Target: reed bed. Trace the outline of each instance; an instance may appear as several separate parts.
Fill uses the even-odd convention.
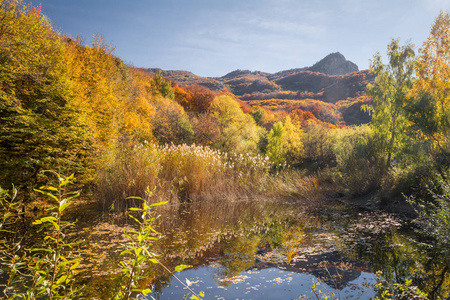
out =
[[[128,148],[119,150],[107,160],[98,173],[98,182],[95,195],[104,209],[112,208],[121,211],[135,205],[134,200],[126,198],[130,196],[146,197],[152,202],[167,200],[171,203],[179,203],[206,200],[222,200],[242,197],[262,191],[268,180],[273,164],[268,158],[260,155],[225,153],[205,146],[191,145],[157,145],[144,143]]]

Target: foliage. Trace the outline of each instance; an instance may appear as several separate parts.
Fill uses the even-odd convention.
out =
[[[34,221],[32,225],[40,225],[39,231],[45,232],[42,244],[38,244],[23,252],[20,243],[10,241],[5,244],[12,252],[6,261],[2,252],[2,258],[3,272],[8,273],[9,278],[3,294],[7,297],[12,296],[13,299],[77,299],[81,294],[81,287],[74,288],[75,270],[82,260],[73,253],[74,249],[81,241],[73,242],[68,242],[65,234],[68,228],[75,225],[62,219],[64,212],[74,198],[78,197],[80,193],[66,191],[67,186],[72,183],[73,175],[64,177],[55,172],[51,172],[58,176],[58,187],[48,186],[43,186],[36,191],[49,197],[56,205],[48,209],[50,214]],[[7,194],[2,194],[2,205],[6,204],[10,206],[15,199]],[[5,195],[11,198],[11,201],[5,200]]]
[[[433,201],[424,201],[411,196],[408,201],[414,206],[418,217],[414,222],[420,226],[420,233],[431,238],[431,247],[443,252],[444,257],[447,257],[447,265],[450,266],[450,183],[447,179],[446,181],[440,180],[438,185],[428,190],[432,197]]]
[[[450,14],[446,13],[440,12],[433,25],[430,34],[419,51],[419,57],[416,66],[416,75],[417,79],[413,89],[410,93],[408,107],[409,119],[413,124],[412,129],[417,137],[423,141],[424,148],[433,158],[435,167],[445,179],[444,168],[450,164],[449,153],[449,144],[450,142],[448,133],[450,129],[450,103],[448,82],[450,79],[450,52],[449,48],[450,42]]]
[[[329,139],[329,135],[333,130],[323,125],[324,124],[317,123],[312,120],[308,122],[308,125],[305,129],[305,133],[303,137],[303,143],[304,147],[305,159],[308,163],[314,164],[315,166],[310,166],[311,169],[322,168],[331,165],[335,158],[333,153],[332,148],[331,140]]]
[[[216,93],[214,93],[206,87],[198,85],[192,85],[185,88],[181,88],[176,85],[174,89],[175,95],[175,99],[178,103],[184,107],[186,111],[198,113],[204,113],[208,111],[211,103],[216,96]]]
[[[377,288],[377,297],[374,298],[374,300],[383,300],[406,299],[422,299],[424,300],[429,299],[427,294],[421,291],[418,287],[413,285],[412,280],[406,279],[405,283],[391,283],[386,281],[382,279],[382,272],[378,272],[376,273],[378,283],[374,286]]]
[[[283,145],[285,149],[286,153],[285,152],[286,160],[289,164],[299,164],[303,158],[304,152],[302,140],[303,136],[303,131],[299,122],[292,122],[290,117],[288,116],[283,120],[284,134],[284,140]]]
[[[153,129],[153,133],[159,143],[163,144],[170,143],[182,144],[183,143],[191,143],[194,137],[194,131],[188,118],[184,111],[183,107],[176,102],[168,98],[155,98],[152,102],[156,112],[152,121]]]
[[[50,186],[45,186],[34,190],[49,197],[55,201],[57,205],[48,209],[51,215],[39,219],[33,222],[33,225],[40,225],[41,230],[48,230],[44,239],[45,243],[43,248],[31,248],[30,251],[34,254],[29,262],[29,266],[33,277],[33,282],[31,288],[32,293],[36,293],[36,296],[46,295],[49,299],[68,298],[77,298],[80,294],[80,289],[73,287],[74,279],[74,270],[80,264],[81,258],[75,256],[72,252],[75,246],[82,242],[80,241],[69,243],[66,241],[64,231],[75,224],[62,220],[63,214],[65,210],[70,204],[71,200],[79,196],[79,192],[72,192],[66,191],[66,187],[71,184],[74,177],[73,174],[67,177],[64,177],[57,173],[53,173],[57,175],[59,184],[57,188]]]
[[[15,284],[23,283],[18,278],[22,273],[22,269],[24,269],[26,265],[22,258],[18,254],[21,245],[20,240],[16,241],[13,237],[11,240],[5,239],[0,240],[0,267],[1,265],[0,274],[5,274],[7,278],[5,283],[1,283],[0,287],[3,289],[1,299],[6,299],[10,298],[10,292],[14,292]],[[19,220],[19,216],[23,216],[21,210],[22,202],[16,199],[17,195],[17,189],[13,187],[11,191],[0,188],[0,213],[2,216],[0,223],[0,232],[2,236],[9,234],[15,236],[17,232],[8,228],[15,225]]]
[[[376,190],[380,188],[384,169],[385,158],[378,153],[379,145],[379,141],[370,126],[365,125],[355,127],[343,128],[332,132],[330,138],[332,141],[332,148],[336,163],[335,174],[338,185],[344,187],[345,192],[355,195],[365,194]]]
[[[174,90],[173,89],[170,82],[165,79],[161,74],[160,69],[158,72],[157,71],[151,81],[152,92],[154,96],[158,95],[165,98],[170,98],[168,99],[174,100],[175,98]]]
[[[229,96],[222,95],[215,98],[211,104],[210,108],[212,116],[216,119],[220,127],[221,134],[218,142],[215,146],[222,151],[244,153],[244,152],[257,153],[258,134],[258,127],[253,118],[249,115],[244,113],[237,102]]]
[[[122,259],[120,263],[121,273],[119,283],[116,287],[113,299],[121,300],[138,299],[141,295],[146,296],[151,292],[151,288],[140,289],[138,286],[139,281],[149,277],[144,275],[144,269],[148,261],[158,265],[159,261],[155,259],[157,255],[151,251],[152,241],[157,240],[156,232],[153,226],[156,218],[154,214],[151,212],[151,208],[157,206],[165,204],[167,202],[161,202],[148,205],[147,200],[140,197],[129,197],[142,201],[140,208],[136,207],[129,208],[129,212],[128,216],[134,220],[139,226],[137,230],[127,231],[123,229],[124,234],[128,238],[128,242],[125,246],[125,248],[121,253]],[[147,188],[147,195],[151,196],[151,191]],[[131,212],[136,212],[137,217],[133,216]],[[136,293],[140,293],[137,297],[133,297]]]
[[[288,116],[281,122],[275,123],[267,138],[268,142],[266,153],[273,162],[277,164],[289,163],[290,164],[299,164],[299,163],[303,156],[303,145],[302,140],[303,132],[300,127],[299,123],[293,124],[289,116]]]
[[[335,125],[342,125],[343,121],[342,116],[335,104],[325,102],[312,99],[294,100],[286,100],[280,99],[274,98],[276,99],[258,100],[249,101],[249,104],[255,107],[261,107],[267,110],[273,111],[284,112],[290,113],[296,110],[299,110],[311,112],[314,116],[314,117],[323,122],[326,122]]]
[[[266,151],[266,155],[276,164],[281,164],[285,162],[285,150],[283,147],[283,138],[284,128],[282,122],[276,122],[273,127],[268,136],[268,143]]]
[[[377,138],[380,142],[380,152],[386,155],[385,173],[392,167],[392,158],[400,158],[395,156],[398,151],[405,145],[405,132],[407,124],[406,114],[404,108],[407,94],[412,87],[413,81],[413,71],[415,54],[412,45],[407,43],[405,46],[400,46],[398,40],[392,40],[388,47],[389,65],[383,64],[381,56],[378,52],[371,62],[371,71],[376,74],[375,83],[367,85],[367,94],[373,98],[373,105],[363,107],[371,112],[372,118],[371,125]]]
[[[194,130],[194,143],[198,145],[211,146],[217,144],[220,137],[220,130],[219,125],[217,121],[211,114],[207,113],[201,113],[191,118],[191,123]]]
[[[3,171],[0,177],[0,181],[7,185],[14,182],[20,186],[27,184],[33,185],[39,183],[38,175],[42,169],[56,168],[59,161],[75,169],[79,168],[90,146],[89,137],[84,134],[86,127],[77,117],[75,108],[70,102],[73,92],[70,82],[70,75],[66,67],[64,42],[60,36],[52,30],[49,22],[34,9],[28,9],[19,1],[1,1],[0,8],[0,18],[2,22],[0,37],[0,155],[0,166]]]

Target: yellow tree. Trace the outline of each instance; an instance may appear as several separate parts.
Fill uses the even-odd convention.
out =
[[[220,135],[217,147],[226,151],[234,151],[239,153],[246,152],[256,152],[258,140],[259,140],[258,133],[259,128],[253,118],[249,114],[245,114],[240,107],[239,103],[231,97],[226,95],[215,97],[210,106],[211,114],[218,122],[220,129]]]
[[[290,164],[298,164],[304,155],[304,149],[302,140],[303,136],[303,131],[301,128],[299,123],[292,123],[291,119],[288,115],[282,122],[276,122],[267,137],[268,143],[266,153],[275,163],[282,163],[286,162]]]
[[[425,145],[427,153],[433,157],[437,168],[443,176],[442,164],[448,164],[450,160],[450,141],[449,137],[450,127],[450,14],[441,12],[432,26],[430,34],[419,51],[420,55],[416,67],[416,75],[417,79],[413,88],[409,96],[409,101],[408,106],[409,118],[413,124],[412,128],[421,139],[426,141]]]
[[[283,145],[286,150],[286,159],[288,163],[293,164],[298,164],[304,156],[304,148],[302,140],[303,138],[303,132],[300,122],[293,123],[288,115],[283,122],[284,131],[283,138]]]
[[[0,180],[7,184],[11,182],[18,184],[35,184],[42,169],[55,169],[60,165],[71,165],[72,169],[79,167],[78,163],[86,156],[85,150],[90,149],[90,143],[83,134],[86,129],[77,117],[77,112],[71,104],[73,93],[69,75],[66,69],[65,51],[64,42],[38,10],[25,7],[19,0],[0,1],[0,170]]]

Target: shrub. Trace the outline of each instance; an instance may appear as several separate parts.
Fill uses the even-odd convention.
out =
[[[334,130],[331,139],[333,140],[332,147],[334,155],[336,159],[336,172],[338,183],[342,184],[345,192],[355,195],[365,194],[375,190],[380,187],[383,176],[383,162],[385,161],[378,150],[377,141],[374,136],[371,129],[366,124],[358,127],[344,128],[338,130]]]

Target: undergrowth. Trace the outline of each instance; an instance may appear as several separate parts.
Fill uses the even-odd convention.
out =
[[[98,185],[95,195],[99,202],[106,211],[112,204],[118,210],[124,210],[134,205],[133,200],[127,199],[128,196],[137,196],[144,197],[143,192],[147,186],[154,186],[155,190],[152,197],[152,201],[157,202],[167,199],[170,203],[189,202],[201,200],[218,200],[238,198],[249,194],[261,192],[270,178],[270,172],[274,166],[266,157],[258,155],[231,154],[214,150],[206,146],[188,145],[171,145],[159,146],[151,144],[142,144],[126,149],[120,149],[100,170],[98,174]]]

